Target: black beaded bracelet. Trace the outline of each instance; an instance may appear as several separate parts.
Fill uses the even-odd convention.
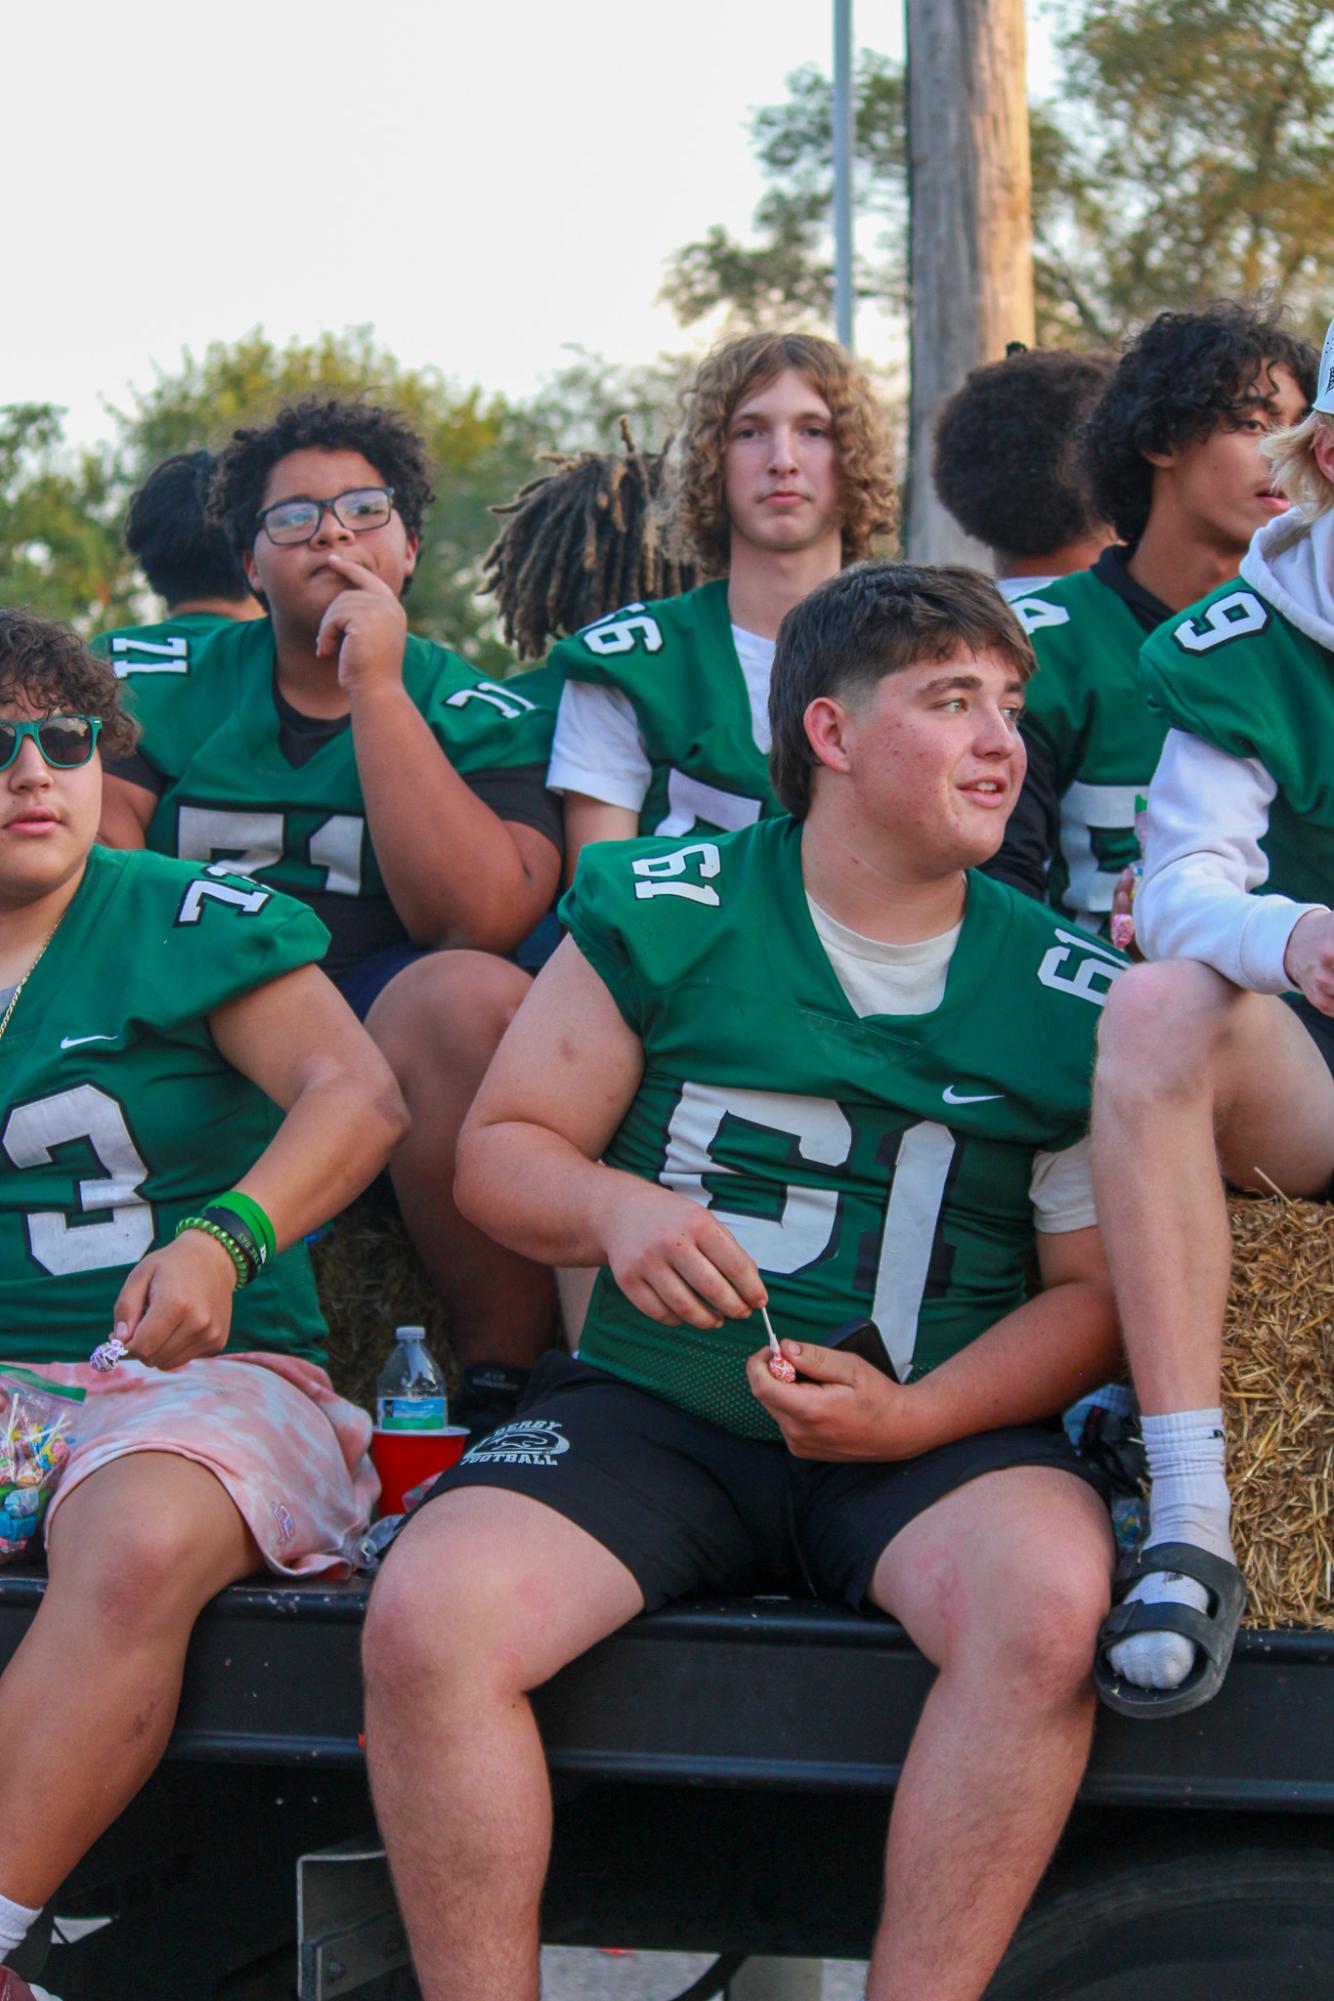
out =
[[[210,1205],[199,1210],[197,1214],[223,1232],[242,1252],[249,1266],[248,1280],[257,1276],[265,1261],[263,1253],[254,1235],[244,1222],[229,1208]]]

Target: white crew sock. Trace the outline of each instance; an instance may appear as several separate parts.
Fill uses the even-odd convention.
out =
[[[9,1900],[0,1893],[0,1964],[4,1963],[23,1942],[29,1930],[40,1915],[40,1909],[31,1909]]]
[[[1144,1548],[1171,1541],[1188,1542],[1230,1562],[1234,1559],[1230,1536],[1230,1501],[1224,1471],[1224,1438],[1221,1408],[1143,1417],[1142,1428],[1151,1477],[1150,1524]],[[1135,1634],[1110,1650],[1110,1663],[1116,1672],[1136,1685],[1167,1690],[1178,1687],[1190,1672],[1197,1651],[1193,1642],[1181,1635],[1166,1631]],[[1159,1573],[1144,1580],[1129,1593],[1126,1602],[1153,1604],[1169,1601],[1205,1610],[1209,1597],[1202,1586],[1175,1573]]]

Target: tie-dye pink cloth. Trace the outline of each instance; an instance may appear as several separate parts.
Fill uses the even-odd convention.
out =
[[[45,1519],[46,1532],[66,1497],[95,1470],[127,1454],[149,1451],[176,1453],[209,1469],[222,1484],[249,1527],[269,1568],[293,1577],[348,1567],[340,1551],[365,1527],[380,1487],[368,1455],[371,1417],[336,1393],[325,1370],[307,1361],[273,1353],[249,1352],[196,1360],[168,1373],[128,1359],[106,1374],[83,1364],[21,1363],[47,1380],[84,1388],[88,1399],[73,1415],[74,1446],[56,1484]]]

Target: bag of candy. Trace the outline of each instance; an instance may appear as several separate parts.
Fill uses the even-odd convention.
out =
[[[73,1415],[85,1399],[85,1390],[51,1383],[26,1370],[0,1363],[0,1562],[26,1553],[33,1544],[56,1480],[71,1451]]]

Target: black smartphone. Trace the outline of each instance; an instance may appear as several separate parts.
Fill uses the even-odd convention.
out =
[[[869,1318],[852,1318],[845,1322],[830,1335],[823,1345],[856,1355],[897,1383],[901,1381],[877,1324]]]

